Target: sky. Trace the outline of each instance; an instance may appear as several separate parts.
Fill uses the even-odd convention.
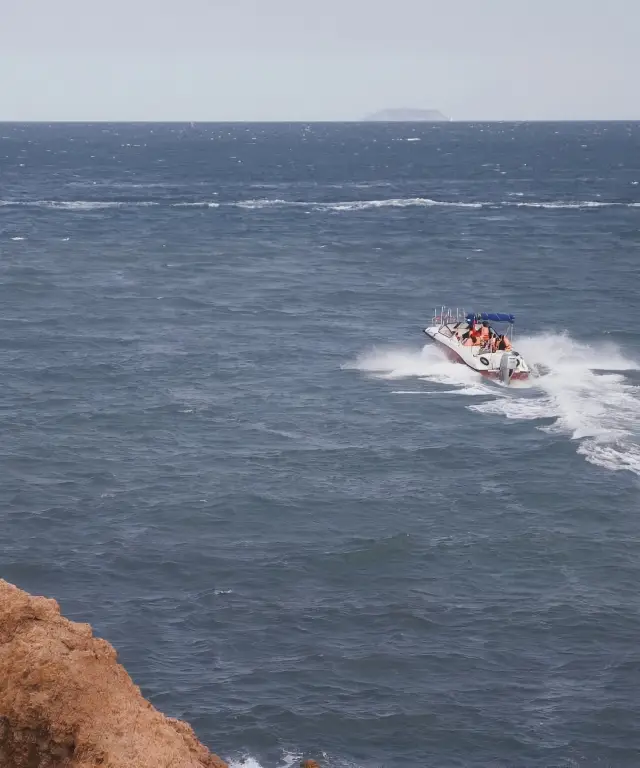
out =
[[[439,109],[454,120],[487,120],[640,119],[640,101],[636,78],[640,70],[640,2],[628,0],[111,0],[4,0],[0,26],[0,121],[272,121],[357,120],[374,111],[389,108]]]

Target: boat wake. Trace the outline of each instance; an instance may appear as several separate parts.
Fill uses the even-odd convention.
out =
[[[429,345],[420,351],[391,349],[375,350],[359,357],[351,367],[369,374],[391,380],[414,378],[426,383],[455,387],[444,391],[449,394],[484,396],[482,401],[466,405],[470,410],[484,414],[526,421],[554,419],[552,424],[537,427],[546,432],[566,435],[578,443],[577,451],[589,462],[613,471],[627,470],[640,476],[640,386],[632,382],[626,374],[640,369],[638,363],[624,356],[616,345],[599,343],[589,344],[579,342],[566,335],[543,335],[519,338],[517,348],[539,373],[528,381],[506,387],[486,382],[475,372],[463,365],[449,362],[437,348]],[[443,393],[443,389],[430,387],[422,389],[395,389],[395,394]]]

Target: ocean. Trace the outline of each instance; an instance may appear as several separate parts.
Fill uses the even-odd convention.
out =
[[[236,768],[284,768],[310,756],[327,768],[638,766],[640,751],[640,340],[636,329],[640,251],[640,123],[404,124],[5,124],[0,125],[0,576],[28,591],[58,599],[63,613],[110,641],[145,696],[165,714],[188,720],[199,738]],[[503,388],[442,357],[422,331],[442,305],[516,314],[515,348],[543,372],[526,386]]]

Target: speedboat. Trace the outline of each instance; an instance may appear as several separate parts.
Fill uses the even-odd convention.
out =
[[[452,361],[464,364],[481,375],[508,385],[515,380],[527,380],[531,374],[531,370],[525,360],[515,349],[501,350],[490,340],[473,344],[464,336],[474,327],[483,326],[488,327],[490,336],[494,339],[503,334],[513,343],[515,317],[511,314],[490,312],[466,313],[458,309],[454,310],[442,308],[440,312],[435,310],[430,326],[424,329],[424,333],[437,343]],[[494,324],[499,327],[500,331],[496,330]]]

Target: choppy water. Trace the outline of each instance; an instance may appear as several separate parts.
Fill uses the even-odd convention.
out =
[[[235,766],[285,767],[308,755],[330,766],[637,766],[640,752],[640,597],[640,343],[636,332],[640,234],[640,124],[492,125],[4,125],[0,126],[0,377],[1,391],[0,575],[33,592],[58,598],[65,613],[110,640],[143,693],[164,712],[189,720],[203,740]],[[548,372],[530,386],[509,390],[485,383],[427,346],[421,330],[439,303],[517,314],[517,349]]]

